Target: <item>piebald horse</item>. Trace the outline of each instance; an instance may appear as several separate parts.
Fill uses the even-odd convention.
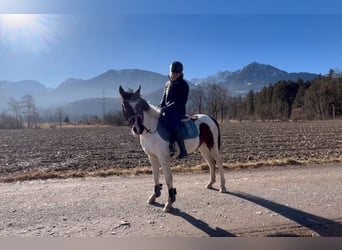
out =
[[[140,96],[141,85],[136,91],[125,91],[120,85],[119,90],[122,100],[122,107],[123,113],[128,123],[132,128],[132,134],[140,136],[140,143],[144,151],[148,157],[152,166],[152,170],[154,179],[154,192],[148,199],[148,204],[153,204],[157,198],[161,195],[161,191],[162,185],[159,180],[161,167],[164,175],[169,194],[168,200],[164,206],[163,211],[167,212],[172,208],[172,204],[176,199],[176,190],[173,186],[173,179],[170,164],[171,159],[179,154],[179,148],[176,144],[177,154],[171,157],[169,149],[169,142],[161,137],[158,130],[161,114],[159,109],[150,104]],[[197,114],[194,121],[198,132],[198,136],[194,138],[185,140],[186,149],[189,154],[198,149],[210,167],[210,181],[205,187],[211,189],[216,180],[215,169],[217,165],[220,175],[220,179],[221,183],[220,192],[226,192],[224,173],[221,157],[219,153],[220,135],[219,125],[216,120],[204,114]]]

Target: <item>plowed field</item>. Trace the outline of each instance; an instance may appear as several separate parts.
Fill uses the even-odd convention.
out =
[[[0,178],[19,173],[62,171],[68,170],[91,171],[110,169],[130,169],[143,166],[149,166],[148,159],[140,147],[139,138],[132,135],[129,127],[93,127],[89,128],[68,128],[17,130],[0,130]],[[342,120],[334,121],[296,122],[273,122],[227,123],[221,124],[221,133],[222,139],[221,152],[225,164],[240,162],[254,162],[285,159],[304,160],[312,159],[323,160],[341,158],[342,152]],[[181,164],[189,166],[205,163],[198,151],[185,161],[181,162],[173,161],[174,165]]]

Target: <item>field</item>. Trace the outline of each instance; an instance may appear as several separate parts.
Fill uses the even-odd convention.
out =
[[[132,135],[128,127],[86,127],[82,128],[60,128],[13,130],[0,130],[0,181],[40,178],[78,176],[132,173],[128,170],[149,169],[148,159],[140,147],[139,138]],[[225,167],[237,167],[267,165],[300,164],[307,162],[313,163],[342,162],[342,119],[333,121],[295,122],[250,122],[242,123],[234,122],[221,124],[221,134],[222,140],[221,151]],[[172,161],[173,167],[188,169],[195,166],[205,168],[204,162],[199,152],[196,152],[185,161]]]

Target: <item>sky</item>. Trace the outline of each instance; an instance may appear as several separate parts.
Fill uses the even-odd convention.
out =
[[[158,0],[96,0],[61,0],[57,1],[41,0],[0,0],[0,81],[36,80],[47,87],[55,88],[68,78],[90,79],[112,69],[141,69],[168,75],[170,62],[177,60],[184,64],[184,74],[186,79],[206,77],[225,70],[236,71],[254,61],[271,65],[287,72],[307,72],[327,75],[330,69],[342,70],[342,2],[338,0],[313,1],[239,0],[213,0],[209,1],[193,0],[176,0],[172,1]]]

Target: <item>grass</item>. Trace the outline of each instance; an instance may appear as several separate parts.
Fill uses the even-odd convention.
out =
[[[84,171],[80,170],[72,171],[40,171],[20,173],[13,174],[0,177],[0,182],[11,182],[33,180],[60,179],[74,178],[95,177],[122,176],[152,174],[152,167],[138,167],[140,168],[126,169],[111,169],[91,171]],[[318,159],[298,160],[290,158],[288,159],[250,162],[223,163],[224,169],[251,169],[265,167],[287,166],[294,165],[324,164],[337,163],[342,163],[342,156],[337,158]],[[173,173],[208,172],[210,167],[205,163],[194,166],[177,165],[172,167]]]

